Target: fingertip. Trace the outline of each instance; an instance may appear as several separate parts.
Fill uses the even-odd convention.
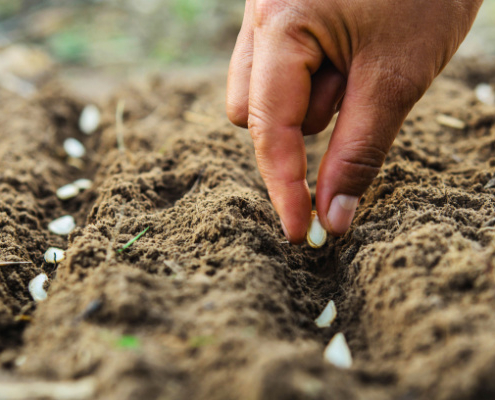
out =
[[[328,228],[328,232],[334,236],[340,236],[345,234],[349,229],[354,218],[357,207],[359,203],[359,197],[355,196],[340,194],[336,194],[330,203],[330,206],[325,215]]]
[[[295,244],[301,244],[305,239],[310,220],[312,207],[311,202],[311,198],[307,182],[304,180],[292,186],[286,187],[284,191],[277,193],[272,193],[271,198],[272,202],[280,218],[281,226],[285,236],[290,243]]]
[[[248,118],[249,114],[248,107],[248,100],[240,102],[228,94],[226,102],[226,110],[227,116],[231,123],[237,126],[244,128],[248,128]]]

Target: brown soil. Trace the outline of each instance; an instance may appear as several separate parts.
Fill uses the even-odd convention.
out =
[[[31,102],[0,91],[0,261],[33,261],[30,265],[0,266],[0,399],[4,382],[16,382],[94,379],[97,399],[491,399],[495,398],[495,190],[489,182],[495,177],[495,108],[477,103],[472,87],[495,76],[493,67],[455,65],[439,79],[407,119],[381,173],[363,199],[351,230],[343,238],[332,238],[323,249],[287,245],[256,167],[248,133],[230,126],[223,114],[223,81],[212,78],[187,84],[177,79],[151,79],[146,85],[125,88],[104,106],[103,126],[93,137],[79,134],[76,121],[84,104],[52,85]],[[345,334],[355,361],[351,370],[342,370],[323,362],[323,348],[337,331]],[[90,151],[79,168],[67,164],[61,145],[67,136],[81,139]],[[94,187],[74,199],[62,202],[54,195],[57,188],[80,177],[94,179]],[[308,138],[310,186],[314,188],[317,167],[328,140],[328,133]],[[34,305],[27,290],[28,281],[44,270],[51,278],[47,301]],[[75,216],[79,227],[67,238],[48,233],[47,225],[53,218],[69,213]],[[118,99],[126,99],[125,132],[126,151],[116,149],[115,108]],[[336,302],[339,316],[331,328],[318,329],[313,321],[330,298]],[[68,248],[67,259],[55,268],[43,261],[43,252],[52,245]],[[442,112],[466,121],[467,129],[456,130],[438,125],[435,117]],[[150,230],[123,253],[116,251],[147,226]]]

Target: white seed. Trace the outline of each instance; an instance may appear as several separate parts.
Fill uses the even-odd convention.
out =
[[[66,200],[74,197],[78,195],[79,193],[79,189],[76,185],[72,184],[67,184],[67,185],[60,187],[56,192],[57,197],[62,200]]]
[[[76,139],[72,138],[69,138],[65,140],[63,145],[64,149],[68,156],[75,158],[79,158],[83,157],[86,153],[86,150],[84,146],[81,142]]]
[[[481,83],[476,86],[475,91],[476,96],[479,101],[485,104],[490,105],[495,105],[495,93],[491,85],[485,83]]]
[[[318,215],[316,211],[312,211],[310,224],[307,233],[306,238],[308,243],[311,247],[316,248],[322,247],[325,243],[327,238],[327,232],[322,226],[319,221]]]
[[[461,120],[447,115],[441,114],[439,114],[436,119],[438,124],[455,129],[461,130],[465,128],[466,126],[465,122]]]
[[[62,235],[68,235],[74,230],[76,226],[74,218],[69,215],[67,215],[56,219],[49,223],[48,227],[49,231],[55,234]]]
[[[328,362],[340,368],[346,369],[352,367],[352,358],[351,353],[343,333],[337,333],[332,339],[329,343],[324,352],[324,359]]]
[[[337,310],[333,301],[332,299],[327,305],[320,315],[315,321],[316,324],[319,328],[330,327],[332,322],[334,321],[337,316]]]
[[[90,104],[90,105],[85,106],[80,115],[79,122],[79,128],[84,134],[90,135],[95,132],[98,128],[101,120],[101,115],[99,109],[94,105]]]
[[[23,355],[17,357],[14,361],[15,366],[20,367],[27,361],[27,356]]]
[[[75,186],[80,190],[85,190],[90,189],[93,183],[91,180],[87,179],[79,179],[71,183]]]
[[[31,295],[33,299],[37,302],[44,301],[47,297],[47,292],[43,289],[44,284],[48,279],[47,275],[43,273],[37,276],[29,282],[28,288]]]
[[[53,247],[51,247],[44,253],[44,258],[47,263],[53,263],[58,262],[56,263],[63,261],[65,258],[65,251],[61,249]]]

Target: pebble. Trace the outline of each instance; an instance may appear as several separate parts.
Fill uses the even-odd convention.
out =
[[[52,263],[58,262],[56,263],[63,261],[65,258],[65,251],[61,249],[53,247],[51,247],[44,253],[44,258],[47,263]]]
[[[347,369],[352,366],[352,358],[351,353],[346,341],[345,337],[343,333],[337,333],[331,340],[328,345],[324,351],[324,359],[328,362],[340,368]]]
[[[101,118],[101,114],[97,106],[92,104],[85,106],[80,115],[79,122],[79,129],[87,135],[91,135],[98,129],[100,122]]]
[[[86,150],[84,146],[81,142],[76,139],[72,138],[69,138],[65,140],[63,145],[64,149],[68,156],[75,158],[79,158],[83,157],[86,153]]]
[[[49,231],[55,234],[60,235],[68,235],[74,230],[76,226],[74,218],[70,215],[66,215],[54,220],[48,224]]]

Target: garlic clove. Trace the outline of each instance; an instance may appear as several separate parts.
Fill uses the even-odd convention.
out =
[[[476,86],[475,91],[476,96],[479,101],[487,105],[495,105],[495,92],[491,86],[492,85],[490,85],[486,83],[481,83]]]
[[[72,184],[67,184],[67,185],[60,187],[56,192],[57,197],[62,200],[67,200],[71,198],[76,197],[79,193],[79,189],[76,185]]]
[[[61,249],[53,247],[51,247],[44,253],[44,258],[47,263],[53,263],[58,262],[56,263],[63,261],[65,258],[65,251]]]
[[[91,135],[93,133],[98,129],[100,122],[101,118],[101,114],[97,106],[91,104],[86,106],[85,106],[80,115],[79,122],[79,129],[87,135]]]
[[[44,285],[48,278],[46,274],[42,273],[37,276],[29,282],[28,288],[31,295],[33,299],[37,302],[44,301],[47,297],[47,293],[44,289]]]
[[[91,180],[87,179],[79,179],[71,183],[75,186],[80,190],[85,190],[90,189],[93,183]]]
[[[331,300],[324,309],[320,315],[315,321],[316,324],[319,328],[330,327],[332,322],[334,321],[337,316],[337,310],[335,304],[333,300]]]
[[[313,210],[311,214],[311,219],[309,227],[307,233],[306,238],[309,245],[314,248],[318,248],[322,247],[325,243],[327,238],[327,233],[320,223],[317,212]]]
[[[352,358],[351,353],[346,341],[345,337],[343,333],[337,333],[331,340],[327,346],[324,351],[324,359],[328,362],[340,368],[347,369],[352,366]]]
[[[86,150],[84,146],[81,142],[76,139],[72,138],[69,138],[65,140],[63,145],[64,149],[68,156],[75,158],[79,158],[83,157],[86,153]]]
[[[60,235],[68,235],[74,230],[76,226],[74,218],[69,215],[67,215],[54,220],[48,224],[49,231],[55,234]]]

